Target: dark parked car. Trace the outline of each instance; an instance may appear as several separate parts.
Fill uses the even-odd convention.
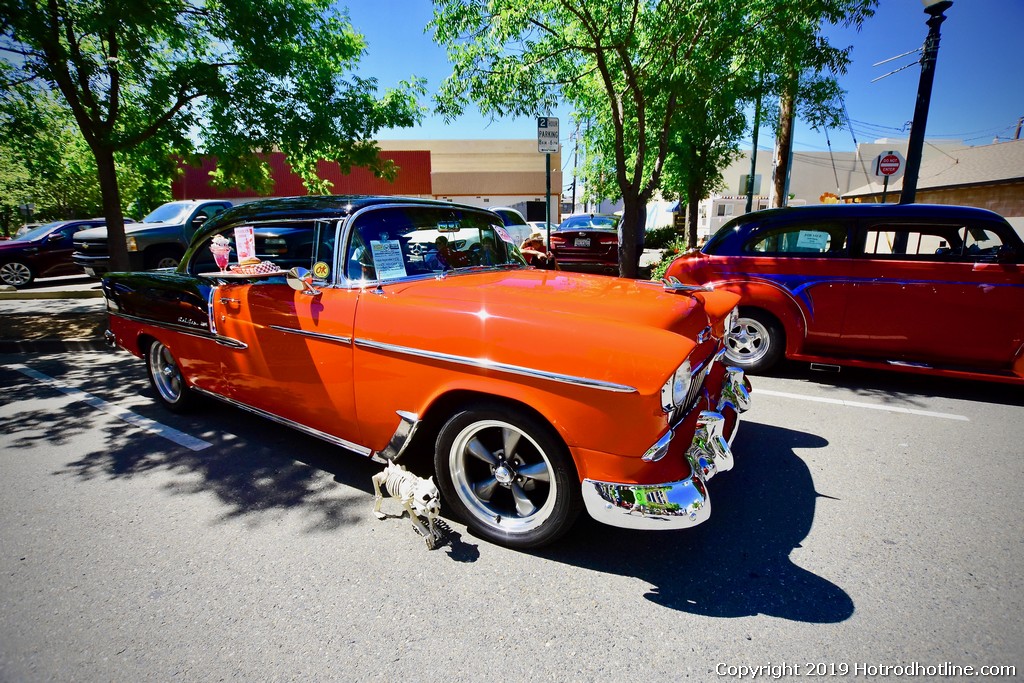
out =
[[[999,215],[982,209],[944,205],[869,205],[853,204],[768,210],[745,214],[725,224],[700,252],[682,256],[669,266],[666,275],[688,284],[711,286],[741,295],[739,320],[727,339],[727,359],[752,373],[767,369],[784,356],[794,360],[834,366],[857,366],[1024,384],[1024,244],[1011,225]]]
[[[72,262],[73,236],[83,230],[105,225],[105,218],[88,219],[53,222],[36,227],[12,239],[0,243],[0,283],[20,287],[28,285],[36,278],[75,274],[80,274],[81,270]]]
[[[174,267],[178,264],[196,230],[209,218],[231,207],[231,202],[224,200],[211,201],[183,200],[164,204],[143,218],[141,222],[125,226],[126,238],[130,267],[136,270]],[[89,275],[99,276],[111,269],[106,227],[79,234],[75,237],[73,261]]]
[[[555,231],[551,232],[550,249],[555,255],[556,261],[562,266],[573,266],[594,267],[611,272],[618,272],[618,225],[621,218],[613,215],[583,214],[570,216],[561,222]]]

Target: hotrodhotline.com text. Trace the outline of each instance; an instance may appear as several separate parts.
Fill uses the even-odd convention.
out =
[[[793,663],[784,662],[778,663],[769,662],[761,665],[733,665],[719,662],[714,670],[717,675],[734,677],[740,679],[774,679],[800,677],[828,677],[835,676],[880,677],[944,677],[995,676],[1016,677],[1016,667],[1003,665],[957,665],[947,661],[937,665],[926,665],[915,662],[895,665],[886,665],[862,663],[833,663],[815,662]]]

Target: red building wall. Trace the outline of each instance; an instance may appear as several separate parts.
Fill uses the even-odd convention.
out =
[[[429,151],[386,151],[380,153],[382,158],[392,160],[399,168],[396,178],[391,182],[376,177],[365,168],[353,167],[347,175],[343,175],[337,162],[318,161],[318,176],[332,183],[331,193],[341,195],[351,194],[364,195],[432,195],[431,178],[431,160]],[[203,160],[201,166],[184,166],[184,173],[172,183],[172,195],[174,199],[238,199],[256,196],[252,190],[218,190],[211,187],[209,173],[216,168],[216,158],[208,157]],[[276,197],[308,195],[299,176],[292,171],[283,153],[276,152],[269,155],[268,161],[274,188],[262,197]]]

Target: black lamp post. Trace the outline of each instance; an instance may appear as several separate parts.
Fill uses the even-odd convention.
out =
[[[921,62],[921,73],[914,115],[912,123],[907,156],[907,162],[899,204],[907,204],[915,202],[926,124],[934,77],[934,73],[940,38],[940,26],[946,18],[943,13],[953,5],[952,0],[922,0],[929,18],[926,22],[930,29],[925,42]]]

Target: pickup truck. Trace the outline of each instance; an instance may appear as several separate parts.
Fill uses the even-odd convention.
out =
[[[231,202],[225,201],[183,200],[164,204],[143,218],[140,223],[125,224],[125,231],[131,270],[144,270],[177,266],[194,233],[209,218],[231,207]],[[101,276],[110,270],[107,229],[100,227],[75,233],[72,260],[90,276]]]

